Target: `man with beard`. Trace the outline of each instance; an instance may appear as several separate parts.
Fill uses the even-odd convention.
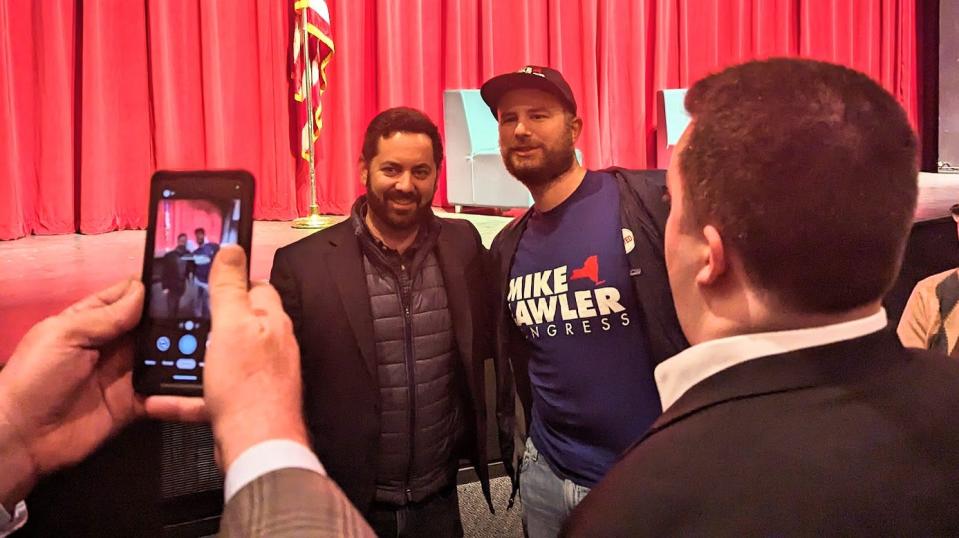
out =
[[[349,219],[276,251],[271,278],[290,317],[301,349],[305,415],[315,449],[329,473],[380,536],[462,536],[455,477],[461,457],[472,462],[490,503],[485,438],[484,358],[490,356],[483,272],[485,253],[478,232],[468,221],[439,219],[430,210],[444,151],[436,125],[419,110],[395,107],[378,114],[367,127],[358,171],[367,193],[356,200]]]
[[[195,281],[197,288],[197,298],[194,307],[196,316],[209,319],[210,315],[209,304],[209,278],[212,261],[219,250],[220,244],[205,241],[205,228],[196,228],[195,235],[197,246],[193,252],[194,260],[196,265],[195,274]]]
[[[530,537],[555,536],[569,513],[612,466],[619,455],[637,439],[662,411],[652,371],[657,364],[687,347],[670,296],[663,254],[663,233],[667,212],[663,171],[586,170],[575,159],[575,143],[583,128],[571,89],[558,71],[530,65],[517,72],[498,76],[484,83],[481,94],[499,123],[499,143],[507,170],[528,188],[535,202],[532,208],[498,234],[491,249],[492,270],[496,272],[495,304],[499,434],[504,460],[523,501],[523,522]],[[522,404],[522,417],[514,411],[516,393]]]
[[[183,258],[190,256],[190,252],[187,248],[188,237],[184,232],[177,236],[177,247],[164,255],[162,259],[161,286],[166,297],[167,307],[166,314],[169,319],[176,319],[179,314],[179,306],[186,289],[188,276],[189,262]]]

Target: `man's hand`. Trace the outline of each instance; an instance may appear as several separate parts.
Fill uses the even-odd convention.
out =
[[[224,246],[212,263],[209,285],[212,327],[204,360],[204,398],[152,397],[145,402],[148,415],[168,420],[201,421],[210,418],[217,443],[217,460],[224,472],[245,449],[260,442],[272,439],[289,439],[309,446],[303,422],[299,352],[289,317],[285,314],[278,294],[269,284],[259,283],[248,290],[245,253],[239,246]]]
[[[293,333],[291,321],[284,311],[278,293],[268,284],[260,283],[247,290],[246,254],[240,247],[225,245],[219,252],[213,264],[210,279],[212,330],[205,360],[204,397],[213,427],[224,471],[246,449],[260,442],[272,439],[290,439],[309,446],[302,417],[302,403],[299,349]]]
[[[128,280],[81,300],[60,313],[37,324],[24,336],[0,374],[0,461],[5,462],[0,477],[0,500],[6,506],[22,499],[41,475],[78,462],[142,412],[142,407],[133,392],[131,375],[133,348],[131,339],[125,334],[137,324],[142,311],[144,291],[140,281]]]

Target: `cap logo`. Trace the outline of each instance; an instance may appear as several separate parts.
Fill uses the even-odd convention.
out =
[[[522,73],[534,75],[545,78],[547,76],[543,72],[541,68],[533,66],[526,66],[518,71]]]

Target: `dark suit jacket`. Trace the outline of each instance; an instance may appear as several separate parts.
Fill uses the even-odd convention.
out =
[[[330,475],[364,514],[373,499],[375,489],[375,457],[378,444],[380,409],[372,315],[360,248],[352,224],[348,220],[278,250],[275,255],[271,278],[293,323],[301,353],[305,414],[314,449]],[[464,394],[468,445],[459,457],[468,458],[474,465],[488,499],[484,360],[490,356],[484,288],[483,263],[484,250],[478,232],[467,220],[438,219],[442,224],[435,250],[443,275],[460,360],[457,373],[468,394]]]
[[[312,471],[291,468],[278,470],[258,478],[237,492],[224,509],[218,536],[222,538],[237,537],[329,537],[344,538],[375,537],[373,531],[332,480]]]
[[[731,367],[695,385],[668,409],[579,506],[568,520],[565,533],[571,536],[690,536],[883,535],[920,536],[959,535],[959,363],[930,352],[904,349],[890,329],[852,340],[753,360]]]

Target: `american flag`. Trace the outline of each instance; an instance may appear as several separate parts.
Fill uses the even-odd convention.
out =
[[[293,52],[292,77],[294,85],[294,97],[295,103],[294,120],[301,133],[301,141],[300,145],[301,155],[304,159],[309,159],[311,142],[317,140],[322,124],[321,115],[322,107],[320,98],[327,85],[326,68],[332,57],[334,50],[328,6],[324,0],[294,0],[295,24],[293,38]],[[303,44],[303,19],[302,12],[306,9],[306,24],[311,76],[312,80],[307,82]],[[314,128],[311,141],[307,118],[306,91],[310,91]]]

